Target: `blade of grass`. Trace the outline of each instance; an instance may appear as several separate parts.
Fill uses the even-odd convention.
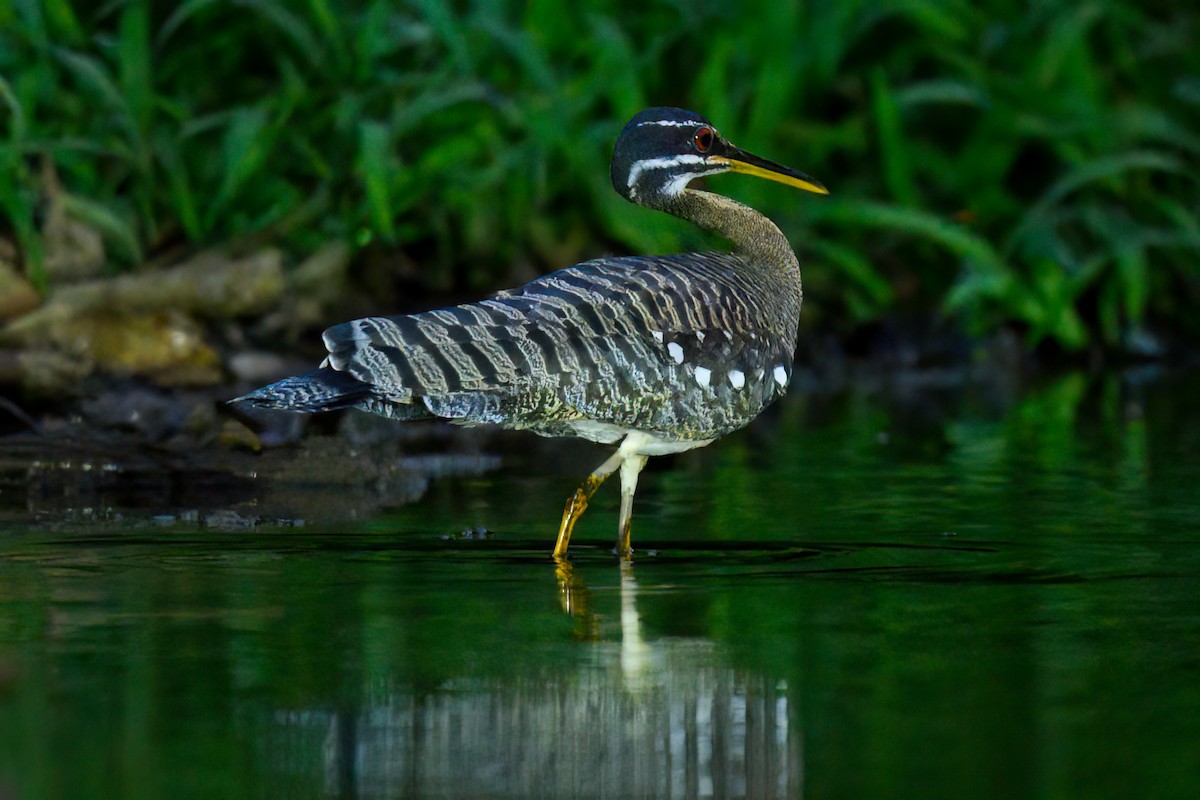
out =
[[[889,283],[860,251],[852,247],[820,239],[813,239],[805,243],[806,248],[812,252],[813,260],[831,264],[855,286],[862,290],[869,302],[869,306],[861,310],[862,318],[869,318],[879,313],[892,302],[894,293]]]
[[[621,118],[627,118],[646,106],[645,94],[637,71],[638,59],[628,36],[613,19],[594,14],[590,16],[592,45],[589,49],[593,59],[592,72],[601,82],[601,86],[615,115]]]
[[[310,66],[320,68],[324,53],[317,38],[303,21],[283,4],[269,0],[233,0],[234,4],[254,11],[284,35],[291,44],[295,52],[307,61]]]
[[[1134,326],[1139,324],[1144,320],[1149,294],[1149,268],[1144,248],[1130,245],[1117,253],[1116,264],[1126,317]]]
[[[394,241],[396,236],[393,211],[389,190],[391,176],[395,171],[389,154],[390,140],[388,127],[376,122],[362,122],[360,126],[359,172],[364,183],[374,225],[387,241]]]
[[[220,187],[205,219],[205,228],[211,230],[234,196],[259,170],[270,147],[264,135],[268,120],[268,110],[263,106],[254,106],[237,110],[232,114],[222,142],[223,163],[224,167]]]
[[[26,118],[19,99],[13,91],[11,84],[0,74],[0,100],[8,109],[8,117],[11,121],[9,132],[11,141],[18,142],[25,138],[27,127]]]
[[[167,42],[188,22],[205,9],[219,4],[223,0],[186,0],[177,7],[166,19],[159,29],[154,40],[154,48],[159,49],[164,48]]]
[[[135,0],[127,5],[121,15],[117,45],[118,72],[122,97],[133,119],[139,138],[144,137],[150,127],[154,99],[150,50],[149,9],[147,0]]]
[[[42,0],[48,30],[51,31],[55,40],[73,46],[79,46],[85,41],[86,35],[69,0]]]
[[[197,207],[195,194],[192,188],[186,166],[181,155],[178,137],[167,134],[158,137],[155,144],[155,155],[162,167],[162,173],[167,181],[172,202],[172,208],[187,236],[193,242],[201,241],[207,230],[202,221]]]
[[[917,206],[919,201],[912,174],[912,167],[897,105],[890,91],[882,68],[877,68],[871,72],[871,95],[880,152],[886,184],[892,196],[904,206]]]
[[[1002,273],[1008,271],[1010,267],[988,241],[959,225],[925,211],[869,202],[831,201],[813,207],[808,213],[813,222],[823,221],[843,226],[883,229],[918,237],[934,243],[963,258],[969,258],[981,268]]]
[[[1026,213],[1004,244],[1002,252],[1006,254],[1012,253],[1049,212],[1051,208],[1073,192],[1091,183],[1117,177],[1129,171],[1142,170],[1165,172],[1180,175],[1189,175],[1189,172],[1178,158],[1158,151],[1138,150],[1095,159],[1075,169],[1054,183]]]
[[[63,194],[62,200],[67,213],[87,223],[97,229],[110,241],[116,244],[128,259],[135,264],[140,264],[144,259],[139,237],[131,223],[100,203],[77,195]]]

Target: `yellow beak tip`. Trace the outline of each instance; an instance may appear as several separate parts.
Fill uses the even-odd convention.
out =
[[[828,195],[829,191],[825,187],[801,174],[790,174],[743,161],[737,158],[720,158],[715,159],[727,164],[731,171],[751,175],[787,185],[821,195]]]

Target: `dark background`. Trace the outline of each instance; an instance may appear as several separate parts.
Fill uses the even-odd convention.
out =
[[[326,281],[324,311],[250,337],[275,349],[291,350],[340,313],[403,311],[480,295],[599,254],[666,251],[710,245],[686,225],[626,205],[609,187],[607,162],[615,135],[628,117],[646,105],[682,105],[702,112],[739,145],[817,176],[833,193],[824,201],[744,177],[717,178],[710,185],[763,209],[782,225],[806,263],[806,326],[853,344],[893,330],[934,329],[974,339],[1008,330],[1041,355],[1157,356],[1194,347],[1200,286],[1197,161],[1200,151],[1200,61],[1195,54],[1200,12],[1192,3],[1050,2],[557,2],[82,2],[19,0],[0,9],[0,263],[48,297],[79,278],[162,269],[209,247],[231,258],[266,247],[278,252],[284,276],[324,248],[336,247],[344,282]],[[278,310],[268,302],[243,317]]]

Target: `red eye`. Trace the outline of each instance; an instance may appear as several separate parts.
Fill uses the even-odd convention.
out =
[[[716,136],[711,128],[701,127],[695,134],[693,140],[693,144],[699,152],[704,153],[710,149]]]

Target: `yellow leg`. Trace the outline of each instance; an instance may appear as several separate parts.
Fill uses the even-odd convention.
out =
[[[632,550],[630,543],[632,518],[632,507],[639,474],[646,463],[647,456],[635,454],[629,456],[623,460],[620,466],[621,472],[622,493],[617,550],[619,557],[627,560],[631,558]]]
[[[558,558],[565,556],[575,524],[585,511],[591,498],[606,478],[622,465],[624,457],[619,450],[589,475],[566,503],[553,555]]]

